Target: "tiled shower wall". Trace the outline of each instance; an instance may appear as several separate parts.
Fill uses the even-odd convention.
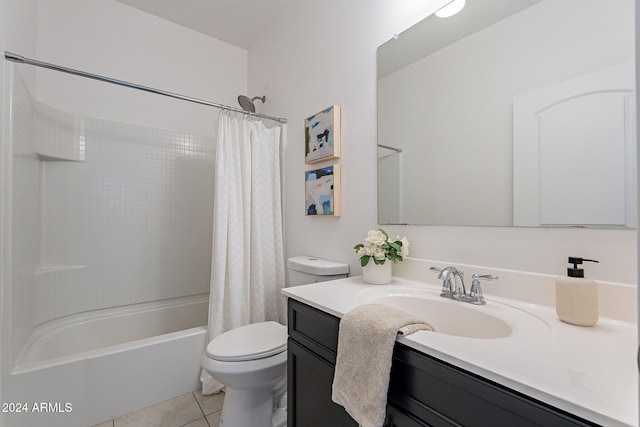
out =
[[[32,110],[15,108],[14,122],[24,123],[21,138],[15,140],[14,173],[14,289],[23,285],[32,289],[29,297],[15,299],[14,312],[30,311],[33,326],[66,315],[104,308],[204,293],[209,291],[212,225],[214,140],[210,138],[71,115],[45,106],[31,99],[20,80],[16,79],[14,105],[30,105]]]

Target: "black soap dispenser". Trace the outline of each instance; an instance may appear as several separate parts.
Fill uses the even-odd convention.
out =
[[[556,280],[555,286],[556,290],[556,311],[558,318],[564,322],[580,326],[594,326],[599,320],[597,283],[584,275],[584,270],[577,267],[584,262],[599,262],[594,260],[577,257],[568,257],[568,263],[573,264],[573,268],[567,268],[567,276],[559,276]]]

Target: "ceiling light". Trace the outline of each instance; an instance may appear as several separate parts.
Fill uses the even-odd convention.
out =
[[[441,18],[445,18],[450,17],[458,13],[464,8],[465,4],[465,0],[454,0],[449,3],[435,12],[435,15]]]

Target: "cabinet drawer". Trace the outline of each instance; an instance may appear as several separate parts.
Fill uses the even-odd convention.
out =
[[[409,347],[396,343],[393,360],[389,393],[389,402],[424,420],[433,420],[435,413],[443,424],[432,422],[442,425],[526,427],[541,426],[549,427],[558,426],[595,426],[597,425],[581,419],[514,391],[417,351]]]
[[[288,333],[290,338],[298,342],[331,363],[335,365],[337,350],[339,323],[339,318],[316,309],[292,299],[288,300]]]

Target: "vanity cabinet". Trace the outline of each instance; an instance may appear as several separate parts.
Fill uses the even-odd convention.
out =
[[[402,427],[443,426],[514,427],[541,426],[548,427],[597,426],[594,424],[428,355],[399,343],[395,344],[388,397],[386,427]],[[358,427],[357,423],[338,405],[331,401],[331,388],[335,367],[339,322],[338,318],[290,298],[288,304],[288,427]]]

